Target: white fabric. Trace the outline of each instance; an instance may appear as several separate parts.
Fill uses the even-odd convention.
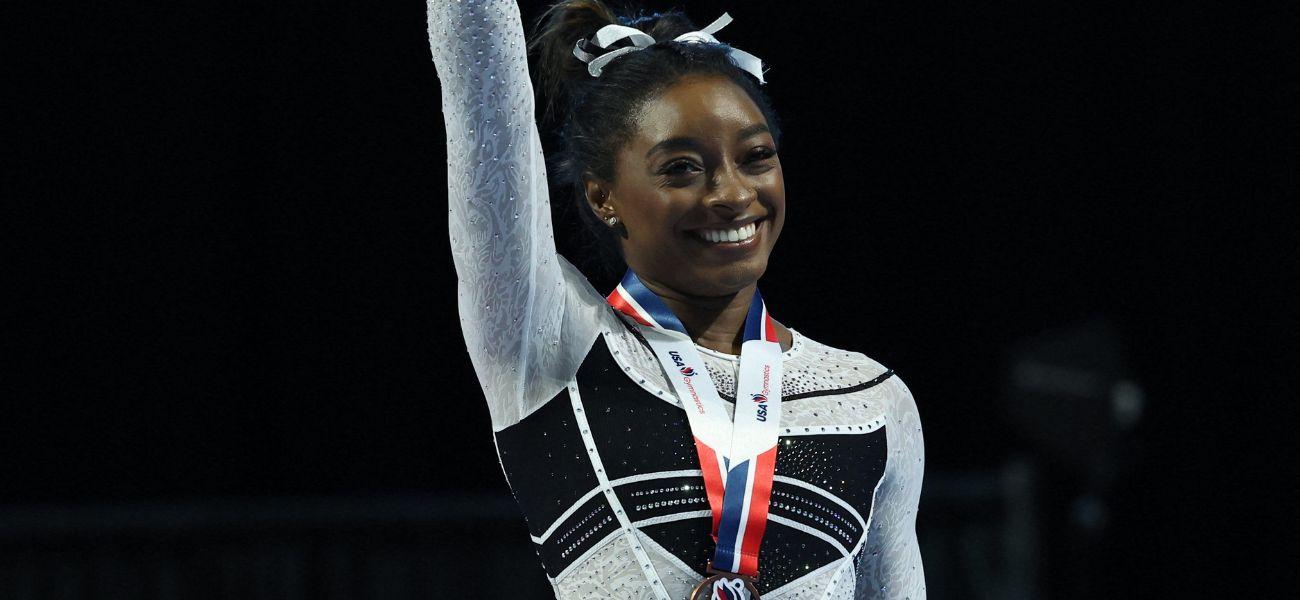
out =
[[[462,330],[497,432],[515,424],[564,390],[601,332],[612,347],[618,348],[630,376],[646,385],[669,389],[655,359],[630,335],[583,276],[554,251],[544,160],[535,123],[532,85],[529,79],[523,31],[517,7],[507,0],[467,1],[429,0],[427,9],[431,50],[440,80],[448,150],[448,213],[452,252],[458,276],[458,299]],[[823,591],[833,597],[924,599],[924,581],[914,526],[924,461],[921,431],[914,400],[896,376],[871,389],[838,398],[838,413],[803,408],[803,402],[787,402],[783,422],[832,427],[852,425],[886,415],[889,452],[884,477],[876,491],[866,543],[852,550],[854,565],[839,572],[857,576],[826,584],[827,578],[795,580],[782,593]],[[555,583],[558,598],[646,597],[650,589],[623,538],[570,571],[573,575]],[[796,347],[782,354],[784,395],[851,373],[884,369],[860,354],[833,349],[796,335]],[[734,394],[736,359],[701,349],[708,370],[720,392]]]
[[[599,77],[603,71],[604,67],[617,58],[657,43],[654,38],[638,29],[616,24],[609,24],[598,30],[590,40],[580,40],[574,44],[573,54],[582,61],[588,63],[588,71],[594,77]],[[732,21],[730,14],[724,13],[712,23],[701,30],[684,33],[674,38],[673,41],[687,43],[704,43],[721,44],[714,34]],[[761,83],[765,83],[762,60],[747,52],[730,46],[727,51],[730,58],[737,67],[751,74]],[[605,49],[615,43],[625,39],[631,42],[632,46],[614,50],[598,56],[587,52],[583,46],[589,44]]]

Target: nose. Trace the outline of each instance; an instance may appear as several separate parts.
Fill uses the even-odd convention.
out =
[[[729,165],[715,171],[709,195],[704,199],[707,207],[725,217],[729,217],[743,212],[752,203],[757,200],[757,193],[755,188],[745,175],[734,165]]]

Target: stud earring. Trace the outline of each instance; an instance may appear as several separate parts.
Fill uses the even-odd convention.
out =
[[[606,221],[609,226],[612,227],[616,226],[619,222],[618,216],[610,216]]]

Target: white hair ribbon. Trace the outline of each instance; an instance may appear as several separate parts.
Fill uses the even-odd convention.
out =
[[[577,58],[588,64],[588,71],[594,77],[599,77],[605,66],[615,59],[628,53],[643,49],[655,43],[655,39],[642,31],[622,25],[611,24],[603,27],[589,40],[579,40],[575,45],[573,52]],[[687,43],[706,43],[721,44],[713,35],[732,21],[730,14],[725,13],[704,29],[685,33],[676,37],[673,41]],[[737,67],[751,74],[761,83],[765,83],[762,60],[755,56],[733,47],[728,47],[728,56]],[[585,51],[586,45],[593,45],[605,49],[615,43],[625,39],[630,41],[632,45],[614,50],[598,56]]]

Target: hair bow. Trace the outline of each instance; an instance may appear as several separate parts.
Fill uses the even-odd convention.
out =
[[[650,46],[657,42],[653,37],[635,28],[611,23],[601,28],[589,40],[581,39],[576,42],[573,52],[577,58],[588,64],[588,71],[594,77],[599,77],[606,65],[616,58]],[[725,13],[704,29],[685,33],[676,37],[671,41],[690,43],[721,43],[712,35],[733,21],[729,14]],[[765,83],[762,60],[751,54],[730,46],[728,52],[729,57],[737,67],[753,75],[761,83]],[[607,52],[598,56],[585,51],[585,47],[589,44],[604,49],[621,40],[628,40],[632,45]]]

